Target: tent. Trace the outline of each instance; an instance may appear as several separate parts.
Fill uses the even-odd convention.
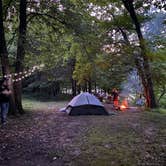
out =
[[[65,109],[65,111],[70,115],[74,115],[72,116],[77,115],[108,115],[108,112],[107,112],[102,104],[94,95],[87,92],[83,92],[85,93],[82,93],[76,96],[70,101]]]

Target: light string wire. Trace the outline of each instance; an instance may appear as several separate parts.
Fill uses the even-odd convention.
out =
[[[35,71],[40,69],[42,67],[40,66],[33,66],[32,69],[27,70],[22,72],[17,73],[13,73],[2,76],[5,78],[12,78],[13,83],[14,82],[17,82],[22,80],[28,77],[34,73]]]

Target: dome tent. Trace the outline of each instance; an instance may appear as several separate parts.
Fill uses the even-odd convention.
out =
[[[68,114],[73,116],[76,115],[108,115],[108,112],[107,112],[102,104],[94,95],[87,92],[83,92],[85,93],[82,93],[76,96],[70,101],[65,109],[65,110]]]

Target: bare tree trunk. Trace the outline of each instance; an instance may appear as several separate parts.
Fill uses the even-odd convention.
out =
[[[92,85],[91,78],[88,82],[88,92],[91,93],[92,91]]]
[[[3,76],[10,73],[9,64],[8,53],[6,43],[4,30],[3,19],[2,1],[3,0],[0,0],[0,55],[1,59],[2,71]],[[12,90],[12,94],[10,98],[10,112],[13,114],[17,113],[16,112],[15,102],[14,97],[12,80],[10,77],[9,82],[9,88]]]
[[[79,84],[77,87],[77,93],[80,94],[81,92],[81,86]]]
[[[20,12],[19,18],[20,22],[19,27],[19,33],[17,47],[16,65],[15,72],[18,73],[23,71],[23,67],[25,54],[26,35],[27,22],[26,21],[26,8],[27,4],[26,0],[20,0],[20,7],[19,14]],[[20,114],[24,113],[24,111],[22,105],[22,81],[19,81],[15,83],[15,98],[16,106]]]
[[[86,81],[82,87],[83,92],[87,92],[87,83]]]
[[[97,88],[96,79],[94,83],[95,95],[97,92]]]
[[[152,78],[150,68],[146,51],[145,41],[142,34],[139,21],[138,21],[133,4],[133,0],[122,0],[126,9],[127,9],[133,22],[135,26],[138,38],[140,43],[141,51],[141,55],[140,55],[143,61],[143,69],[144,77],[146,77],[141,79],[144,81],[146,80],[147,81],[143,83],[146,98],[147,106],[151,108],[156,108],[157,106],[156,102],[155,97],[153,86]]]
[[[74,59],[71,59],[71,77],[72,91],[72,96],[76,96],[77,92],[77,84],[76,80],[75,80],[72,78],[75,67],[76,59],[72,58]]]
[[[72,77],[71,81],[72,83],[72,96],[76,96],[77,90],[76,79],[75,81]]]

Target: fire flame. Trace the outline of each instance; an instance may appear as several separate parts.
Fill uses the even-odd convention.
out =
[[[123,111],[127,109],[128,108],[128,104],[127,99],[124,99],[121,104],[120,106],[120,110]]]

